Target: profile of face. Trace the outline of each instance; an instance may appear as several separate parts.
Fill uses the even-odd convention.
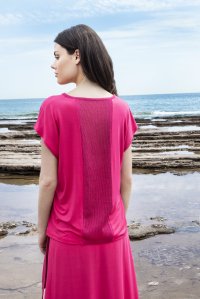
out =
[[[65,48],[56,43],[55,42],[54,51],[55,60],[54,62],[51,66],[51,67],[54,71],[57,78],[57,83],[60,84],[74,83],[75,82],[78,75],[80,58],[79,52],[78,48],[73,54],[69,54]]]

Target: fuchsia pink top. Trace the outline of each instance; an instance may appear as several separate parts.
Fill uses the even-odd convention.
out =
[[[58,241],[70,244],[82,244],[105,243],[111,242],[122,238],[127,232],[127,225],[124,207],[120,191],[120,171],[122,163],[123,152],[128,148],[138,127],[129,106],[125,101],[114,95],[108,98],[92,98],[76,97],[63,93],[63,94],[50,97],[44,100],[40,108],[38,118],[34,128],[39,135],[43,138],[46,145],[58,160],[58,183],[55,191],[53,203],[46,232],[48,236]]]

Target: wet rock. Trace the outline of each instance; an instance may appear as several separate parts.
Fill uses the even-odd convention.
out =
[[[167,220],[168,219],[160,216],[156,216],[154,217],[150,217],[150,220],[154,220],[161,221]]]
[[[132,223],[131,226],[132,229],[137,229],[142,225],[139,223]],[[127,227],[130,227],[130,225],[127,225]]]
[[[8,231],[4,229],[0,228],[0,236],[4,236],[8,234]]]
[[[0,223],[0,228],[7,229],[12,229],[17,227],[17,224],[14,222],[3,222],[5,223]]]
[[[0,236],[7,235],[7,234],[22,235],[26,235],[28,234],[33,235],[37,234],[37,226],[36,224],[23,220],[25,221],[21,221],[13,222],[15,221],[9,222],[4,222],[0,223]],[[15,229],[14,231],[13,233],[13,229]],[[29,229],[26,228],[28,227]]]
[[[173,233],[175,232],[175,228],[166,226],[167,225],[161,224],[144,225],[140,225],[130,224],[128,227],[129,238],[132,240],[137,239],[142,239],[146,238],[159,234],[168,234]]]
[[[156,228],[166,228],[166,225],[160,224],[152,224],[151,227]]]
[[[198,225],[200,225],[200,221],[198,220],[193,220],[192,222]]]
[[[37,226],[32,226],[31,230],[36,232],[37,230]]]
[[[15,233],[15,235],[26,235],[30,233],[32,231],[29,229],[27,230],[25,230]]]
[[[142,172],[149,171],[152,173],[163,173],[167,171],[178,173],[185,171],[200,170],[200,131],[194,127],[195,126],[200,126],[200,118],[195,116],[174,116],[172,117],[165,117],[162,119],[155,117],[152,119],[136,119],[139,128],[134,137],[132,147],[132,167]],[[22,124],[9,124],[9,119],[7,124],[2,124],[2,126],[14,131],[9,131],[4,133],[0,132],[0,172],[4,173],[21,174],[39,174],[40,168],[41,151],[40,138],[33,129],[36,119]],[[182,129],[178,131],[163,130],[163,127],[169,128],[173,126],[178,126]],[[182,126],[193,126],[190,131],[183,131]]]
[[[27,221],[23,221],[21,222],[22,224],[23,225],[27,227],[32,227],[33,225],[33,224]]]

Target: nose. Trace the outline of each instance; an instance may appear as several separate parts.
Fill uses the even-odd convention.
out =
[[[53,69],[56,69],[55,62],[55,60],[51,65],[52,70]]]

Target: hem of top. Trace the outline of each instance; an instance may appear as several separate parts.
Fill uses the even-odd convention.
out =
[[[96,101],[101,100],[107,100],[112,99],[117,95],[113,94],[113,95],[109,97],[105,97],[95,98],[85,97],[73,96],[66,93],[62,93],[63,96],[74,99],[78,99],[89,100],[98,100]]]
[[[64,240],[59,239],[59,238],[52,234],[47,233],[46,235],[50,238],[51,238],[63,244],[70,245],[84,245],[82,246],[89,245],[103,245],[113,243],[118,241],[128,236],[129,238],[128,231],[127,229],[126,232],[121,236],[113,240],[113,239],[109,242],[101,242],[97,243],[93,242],[95,243],[87,242],[88,241],[84,242],[84,241],[79,243],[79,242],[74,243]]]

